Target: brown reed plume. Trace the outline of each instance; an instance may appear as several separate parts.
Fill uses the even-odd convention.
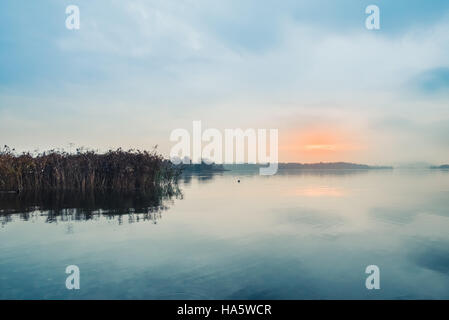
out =
[[[147,191],[171,188],[176,181],[180,173],[171,163],[155,151],[150,152],[137,150],[131,150],[125,151],[120,148],[116,150],[110,150],[103,154],[79,149],[73,154],[62,151],[52,150],[35,155],[28,152],[17,155],[14,150],[6,146],[0,152],[0,191],[28,191],[65,190],[85,191],[90,190],[135,191]]]

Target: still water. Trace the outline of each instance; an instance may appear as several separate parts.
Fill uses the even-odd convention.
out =
[[[151,208],[145,208],[134,199],[99,200],[94,205],[88,201],[76,208],[69,202],[31,207],[18,198],[0,201],[0,281],[0,299],[333,299],[449,299],[449,172],[437,170],[374,170],[369,171],[288,171],[271,177],[231,172],[209,175],[184,176],[179,183],[182,194],[162,199]],[[67,290],[65,269],[69,264],[80,267],[80,290]],[[367,290],[365,269],[369,264],[380,267],[380,290]]]

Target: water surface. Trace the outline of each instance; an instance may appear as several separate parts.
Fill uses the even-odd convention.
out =
[[[209,175],[185,176],[180,180],[181,195],[159,199],[131,198],[113,200],[96,196],[91,202],[70,202],[70,194],[44,205],[31,201],[29,206],[21,199],[0,201],[0,299],[323,299],[337,298],[350,299],[449,299],[449,172],[437,170],[408,171],[394,170],[364,171],[284,171],[273,177],[231,172]],[[379,266],[381,274],[381,290],[367,290],[365,286],[365,267],[373,264]],[[76,264],[81,270],[81,290],[67,290],[65,286],[65,267]]]

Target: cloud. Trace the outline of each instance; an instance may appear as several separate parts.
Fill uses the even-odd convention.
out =
[[[413,82],[416,86],[421,92],[429,94],[440,93],[449,93],[449,67],[439,67],[428,70],[421,73],[413,79]]]
[[[145,123],[151,122],[156,131],[141,129],[139,135],[167,136],[171,129],[200,118],[207,126],[242,127],[294,127],[302,119],[318,123],[323,117],[328,122],[337,122],[373,139],[373,146],[390,139],[389,159],[400,158],[404,140],[411,137],[429,152],[447,146],[444,138],[447,113],[442,99],[433,94],[447,91],[449,71],[449,24],[445,20],[449,7],[448,2],[438,1],[430,4],[413,1],[376,2],[381,8],[381,32],[372,32],[364,29],[365,7],[373,1],[265,1],[210,1],[200,0],[168,1],[164,0],[94,1],[80,0],[81,30],[73,32],[65,29],[64,24],[66,2],[55,1],[23,2],[21,7],[12,1],[1,2],[0,9],[9,16],[0,21],[0,87],[0,109],[5,116],[0,121],[2,128],[10,127],[6,119],[13,119],[18,126],[23,123],[21,139],[4,129],[2,138],[20,145],[27,135],[34,135],[33,143],[48,143],[52,136],[61,137],[61,128],[52,124],[69,122],[74,127],[90,127],[97,122],[105,130],[117,127],[124,128],[120,141],[131,145],[143,139],[127,127],[145,128]],[[89,141],[92,145],[108,143],[101,130],[92,129],[92,134],[80,133],[73,129],[63,139]],[[376,120],[396,117],[413,124],[408,127],[402,122],[388,128],[390,136],[384,138],[382,133],[376,133]],[[410,146],[406,155],[412,157],[427,154]],[[29,125],[31,118],[39,119],[42,130]],[[416,98],[415,92],[432,93]],[[39,21],[32,29],[29,21]],[[443,158],[448,153],[441,151],[439,155]]]

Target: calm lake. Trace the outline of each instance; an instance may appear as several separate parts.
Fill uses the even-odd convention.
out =
[[[0,299],[317,299],[449,299],[449,171],[432,170],[280,171],[272,177],[232,172],[219,174],[184,176],[180,181],[181,195],[163,199],[152,209],[145,209],[145,199],[106,199],[69,204],[71,199],[39,206],[32,202],[28,205],[14,195],[5,195],[0,205]],[[380,267],[380,290],[367,290],[365,269],[369,264]],[[77,265],[80,270],[80,290],[68,290],[65,285],[67,265]]]

